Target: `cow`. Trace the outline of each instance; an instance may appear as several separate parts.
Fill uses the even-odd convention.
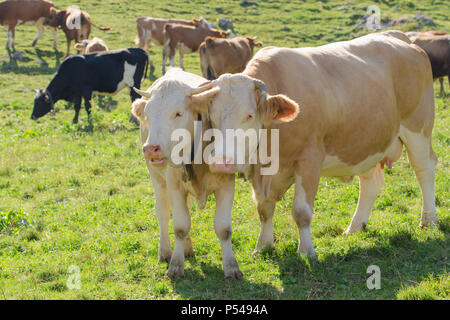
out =
[[[102,39],[95,37],[91,40],[84,39],[81,43],[76,43],[75,48],[76,50],[81,51],[82,54],[98,53],[99,52],[109,51],[109,50],[106,44]]]
[[[200,25],[206,28],[209,28],[209,24],[204,18],[188,20],[176,19],[170,19],[147,17],[139,17],[136,21],[137,25],[137,29],[138,35],[134,42],[141,48],[145,50],[149,55],[149,62],[152,69],[154,68],[153,63],[150,58],[149,47],[152,42],[156,45],[163,46],[164,44],[164,27],[167,23],[171,23],[183,25],[195,26]]]
[[[430,60],[432,68],[433,77],[434,79],[438,78],[440,82],[440,95],[445,96],[446,94],[444,88],[444,77],[447,76],[450,85],[450,35],[446,34],[442,35],[429,35],[426,33],[415,36],[411,37],[411,41],[415,44],[422,48],[427,54]]]
[[[97,93],[105,95],[114,95],[127,86],[130,87],[130,95],[132,101],[136,100],[139,96],[131,87],[139,88],[141,83],[142,78],[148,63],[148,57],[144,50],[137,48],[129,48],[93,54],[71,56],[65,59],[59,68],[56,74],[46,89],[37,90],[34,102],[34,106],[31,118],[35,120],[43,116],[52,110],[55,103],[59,100],[65,100],[74,103],[75,109],[75,116],[72,123],[78,123],[78,119],[82,100],[84,98],[85,108],[89,118],[91,106],[90,101],[93,93]],[[133,116],[130,120],[135,120]]]
[[[196,52],[201,44],[207,36],[225,38],[234,36],[231,30],[224,31],[216,29],[211,29],[202,25],[192,26],[173,24],[167,23],[164,27],[164,38],[163,57],[162,72],[165,73],[165,68],[168,56],[170,59],[170,65],[174,67],[174,59],[177,49],[179,53],[179,62],[180,68],[184,69],[183,62],[183,54]]]
[[[295,193],[292,210],[292,215],[299,231],[298,253],[312,257],[316,256],[310,232],[314,201],[321,176],[336,177],[348,182],[350,177],[359,176],[360,184],[358,205],[350,225],[344,234],[354,233],[365,229],[373,205],[383,181],[383,166],[391,166],[401,156],[404,145],[422,192],[422,206],[421,227],[437,225],[434,188],[436,157],[432,147],[432,131],[434,123],[434,102],[432,73],[429,60],[425,52],[417,46],[383,33],[375,33],[351,40],[329,44],[313,48],[294,49],[271,47],[262,48],[248,64],[243,73],[223,75],[217,79],[201,86],[203,103],[199,103],[208,114],[212,125],[222,133],[230,129],[252,130],[267,129],[269,134],[278,133],[279,137],[271,146],[278,146],[278,170],[273,174],[265,175],[263,160],[250,165],[247,157],[244,164],[236,164],[234,153],[254,154],[257,148],[261,149],[265,144],[255,144],[252,149],[245,144],[236,144],[243,149],[219,150],[210,162],[212,171],[226,173],[243,172],[251,181],[261,223],[261,229],[255,252],[273,246],[273,230],[272,219],[276,203],[291,185],[295,183]],[[191,99],[201,99],[196,94]]]
[[[84,40],[89,38],[91,30],[91,25],[97,28],[102,31],[108,31],[112,29],[109,27],[101,27],[96,25],[92,23],[90,19],[90,15],[86,12],[81,10],[76,7],[70,7],[65,10],[55,10],[50,17],[46,19],[45,23],[50,26],[55,28],[57,27],[62,29],[66,37],[67,42],[67,46],[66,57],[70,55],[71,41],[74,40],[78,43],[80,43]]]
[[[410,38],[420,36],[436,36],[445,35],[448,33],[436,30],[432,30],[434,31],[416,32],[404,32],[406,33],[404,34]]]
[[[256,37],[238,37],[230,39],[207,37],[204,42],[200,46],[199,50],[200,58],[200,62],[203,76],[209,80],[213,80],[226,73],[238,73],[243,71],[247,63],[253,56],[253,50],[255,46],[263,46],[262,42],[255,42]]]
[[[9,0],[0,2],[0,25],[8,27],[8,37],[6,45],[7,50],[11,47],[15,50],[15,29],[17,25],[35,25],[38,29],[38,33],[33,41],[32,46],[34,47],[39,39],[45,31],[44,25],[47,18],[56,10],[52,1],[44,0],[25,0],[21,1],[13,0]],[[51,28],[53,35],[53,48],[57,50],[57,35],[56,28]]]
[[[191,91],[191,86],[198,86],[207,80],[197,75],[187,73],[177,68],[171,68],[163,77],[159,79],[146,91],[136,90],[143,98],[135,101],[132,106],[132,112],[140,121],[140,132],[146,164],[154,187],[156,202],[156,210],[160,225],[159,261],[171,261],[166,275],[172,278],[184,276],[184,265],[185,257],[193,252],[189,233],[191,221],[189,211],[188,196],[196,198],[200,208],[204,207],[209,194],[214,193],[216,200],[216,208],[214,220],[215,231],[220,241],[223,255],[223,267],[225,278],[232,280],[242,279],[242,275],[232,249],[231,237],[232,233],[231,224],[232,203],[234,195],[234,177],[227,174],[215,174],[210,172],[206,164],[187,164],[177,160],[171,156],[174,151],[175,143],[171,140],[172,134],[178,130],[185,130],[189,132],[191,138],[188,142],[192,143],[194,136],[195,121],[206,116],[195,111],[197,100],[188,98],[197,91]],[[168,226],[170,214],[170,207],[172,208],[175,243],[173,254],[170,243],[168,231]],[[208,127],[208,122],[204,121],[200,127],[204,132]],[[182,154],[190,159],[192,154]]]

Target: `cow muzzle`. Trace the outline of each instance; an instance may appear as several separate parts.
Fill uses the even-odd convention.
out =
[[[167,162],[167,158],[163,157],[162,154],[162,149],[160,145],[145,144],[143,147],[143,151],[145,159],[151,163],[153,165],[165,165]]]

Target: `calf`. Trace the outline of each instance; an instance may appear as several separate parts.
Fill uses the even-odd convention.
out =
[[[214,220],[214,226],[216,233],[220,240],[223,254],[223,267],[226,279],[241,279],[242,275],[232,249],[231,236],[232,232],[231,225],[232,202],[234,195],[234,177],[226,174],[214,174],[210,172],[207,165],[201,164],[187,164],[177,160],[173,156],[175,143],[171,138],[177,129],[189,132],[191,138],[187,142],[192,145],[194,137],[194,121],[198,120],[197,101],[189,97],[194,93],[200,93],[192,90],[190,86],[197,86],[205,82],[204,78],[184,72],[179,69],[170,69],[166,75],[157,80],[147,92],[135,90],[145,98],[139,99],[133,103],[133,114],[140,119],[141,140],[143,144],[143,151],[150,176],[155,190],[157,215],[160,223],[160,233],[159,256],[160,261],[170,260],[168,276],[173,277],[182,277],[184,273],[184,265],[185,255],[192,253],[192,246],[189,234],[190,230],[190,210],[187,199],[188,195],[194,196],[198,200],[200,209],[204,207],[209,194],[214,193],[216,200],[216,210]],[[175,246],[172,254],[168,231],[168,226],[170,214],[170,207],[172,207]],[[183,158],[191,159],[193,155],[190,148],[183,152]],[[203,132],[208,128],[208,124],[205,120],[200,128]],[[201,118],[206,117],[202,113]]]
[[[52,2],[45,0],[25,0],[21,1],[13,0],[8,0],[0,3],[0,25],[8,27],[8,37],[6,47],[8,50],[11,46],[15,50],[15,29],[17,25],[35,25],[38,29],[38,33],[31,46],[34,46],[45,31],[44,26],[46,19],[50,17],[52,13],[56,10]],[[57,50],[57,35],[56,28],[53,26],[52,31],[54,39],[53,44],[54,49]]]
[[[238,73],[243,71],[246,65],[253,55],[253,50],[255,46],[263,46],[262,42],[255,42],[256,36],[255,38],[247,37],[238,37],[230,39],[207,37],[204,42],[200,46],[199,52],[200,54],[200,62],[203,76],[209,80],[212,80],[217,78],[224,73]]]
[[[66,100],[74,103],[75,107],[75,116],[72,123],[77,123],[83,97],[86,111],[89,117],[91,105],[90,101],[93,93],[114,95],[125,87],[140,87],[141,80],[148,63],[148,58],[146,53],[142,49],[136,48],[129,48],[127,49],[115,50],[107,52],[72,56],[64,60],[55,76],[48,86],[46,90],[38,90],[34,102],[34,106],[31,118],[36,119],[43,116],[53,109],[54,104],[59,100]],[[129,90],[132,102],[140,96],[131,89]]]
[[[444,77],[447,76],[450,85],[450,35],[419,35],[415,37],[411,37],[412,42],[422,48],[427,54],[430,60],[432,68],[433,77],[434,79],[438,78],[440,82],[440,92],[441,96],[445,96],[444,83]]]
[[[47,24],[53,27],[58,27],[62,29],[66,36],[67,44],[67,49],[66,56],[69,56],[70,52],[71,45],[71,41],[74,40],[78,43],[80,43],[84,40],[89,38],[91,30],[91,25],[103,31],[107,31],[111,29],[110,27],[100,27],[96,25],[91,22],[88,12],[82,11],[75,7],[70,7],[65,10],[58,10],[54,11],[52,15],[46,20],[46,24]]]
[[[100,52],[109,51],[109,50],[106,44],[102,39],[95,37],[91,40],[84,40],[80,43],[75,44],[75,49],[79,51],[83,54],[97,53]]]
[[[262,227],[255,251],[274,246],[272,218],[276,204],[293,183],[295,187],[292,215],[299,232],[298,252],[314,258],[315,254],[310,231],[314,201],[321,176],[336,177],[345,180],[356,175],[360,178],[359,200],[353,219],[345,233],[352,233],[365,229],[373,205],[383,181],[383,165],[390,166],[399,158],[405,144],[411,166],[414,170],[422,192],[422,207],[421,226],[437,225],[434,184],[436,157],[432,147],[432,131],[434,123],[434,101],[432,71],[427,55],[419,47],[385,33],[376,33],[354,39],[313,48],[296,49],[268,47],[259,51],[241,74],[226,74],[198,89],[209,89],[199,96],[193,94],[192,99],[203,99],[203,111],[207,110],[212,124],[224,135],[228,130],[255,131],[263,128],[278,134],[279,138],[272,142],[273,172],[265,172],[264,152],[257,162],[236,163],[235,153],[249,155],[268,145],[264,143],[253,144],[253,148],[244,143],[236,144],[237,148],[218,150],[211,162],[211,171],[228,173],[243,172],[250,178]]]
[[[137,28],[138,36],[135,41],[139,48],[143,49],[149,54],[149,47],[152,42],[156,45],[163,46],[164,42],[164,27],[167,23],[171,23],[183,25],[195,26],[200,25],[206,28],[210,28],[207,22],[204,18],[200,18],[200,20],[194,19],[190,20],[174,19],[155,18],[149,17],[141,17],[136,20],[137,24]],[[149,62],[152,69],[154,67],[149,55]]]
[[[207,36],[224,38],[233,36],[231,30],[224,31],[220,30],[207,28],[201,25],[191,26],[172,24],[165,24],[164,35],[163,59],[162,72],[165,73],[165,67],[168,56],[170,58],[170,65],[174,67],[174,58],[177,49],[179,53],[179,63],[181,68],[183,69],[183,54],[190,53],[197,51],[200,45]]]

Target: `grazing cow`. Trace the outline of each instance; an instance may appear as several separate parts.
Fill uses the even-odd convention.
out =
[[[209,28],[208,22],[204,18],[200,18],[200,20],[194,19],[190,20],[174,19],[155,18],[149,17],[140,17],[136,19],[137,25],[138,36],[135,41],[139,48],[143,49],[149,54],[149,47],[152,42],[156,45],[163,46],[164,44],[164,27],[167,23],[171,23],[183,25],[195,26],[200,25],[206,28]],[[152,69],[154,67],[149,55],[149,62]]]
[[[34,102],[34,106],[31,118],[36,119],[43,116],[53,109],[54,104],[59,100],[66,100],[74,103],[75,107],[75,116],[72,123],[77,123],[83,97],[86,111],[89,117],[91,105],[90,101],[93,93],[114,95],[127,86],[139,88],[143,74],[148,63],[148,58],[146,53],[142,49],[136,48],[123,49],[85,55],[74,55],[64,60],[55,76],[48,86],[46,90],[38,90]],[[140,96],[130,89],[130,94],[132,102]]]
[[[256,38],[246,37],[238,37],[230,39],[207,37],[204,42],[200,46],[199,52],[200,54],[200,62],[203,76],[209,80],[213,80],[226,73],[238,73],[243,71],[253,55],[253,50],[255,46],[263,46],[262,42],[255,42]]]
[[[156,199],[156,210],[160,225],[159,261],[171,260],[167,274],[171,277],[182,277],[184,273],[184,265],[185,255],[192,253],[192,246],[189,234],[190,230],[190,210],[187,199],[188,195],[194,196],[198,201],[200,209],[204,207],[209,194],[214,193],[216,200],[216,210],[214,220],[214,227],[221,244],[223,256],[223,268],[226,279],[241,279],[242,275],[232,249],[231,236],[232,232],[231,223],[232,204],[234,195],[234,177],[227,174],[215,174],[210,172],[208,166],[204,164],[192,164],[184,167],[171,156],[174,151],[175,142],[171,140],[172,134],[181,129],[188,131],[192,140],[188,141],[192,144],[194,137],[194,121],[198,120],[198,113],[195,111],[197,100],[188,98],[194,93],[190,86],[197,86],[205,82],[204,78],[173,68],[165,75],[156,81],[147,92],[136,90],[145,99],[138,99],[133,104],[133,113],[140,121],[141,140],[143,144],[143,151],[154,188]],[[175,243],[173,254],[171,248],[168,231],[168,226],[170,214],[170,207],[172,208]],[[205,131],[209,122],[204,121],[201,128]],[[191,160],[192,154],[182,154]],[[201,118],[205,117],[204,113]]]
[[[88,12],[82,11],[75,7],[70,7],[65,10],[57,10],[46,20],[46,24],[47,24],[53,27],[58,27],[62,29],[66,36],[67,44],[67,49],[66,56],[69,56],[70,52],[71,45],[71,41],[75,39],[75,42],[80,43],[84,40],[89,38],[91,30],[91,25],[97,28],[102,31],[108,31],[112,28],[108,27],[100,27],[96,25],[91,22]]]
[[[170,57],[170,65],[174,67],[174,58],[177,49],[179,53],[179,63],[181,68],[184,69],[183,64],[183,54],[196,52],[203,41],[209,36],[214,37],[225,38],[234,36],[231,30],[224,31],[215,29],[211,29],[202,25],[192,26],[173,24],[167,23],[164,28],[164,36],[163,59],[162,72],[165,73],[165,67],[168,57]]]
[[[38,33],[31,46],[35,46],[37,42],[44,32],[44,28],[45,20],[50,17],[55,8],[52,1],[44,0],[25,0],[21,1],[13,0],[8,0],[0,3],[0,25],[8,27],[8,37],[6,47],[8,50],[10,46],[15,50],[15,29],[17,25],[35,25],[38,29]],[[53,46],[56,51],[57,48],[57,35],[56,28],[51,28],[54,39]]]
[[[106,44],[102,39],[95,37],[91,40],[84,39],[81,43],[76,43],[75,48],[76,50],[81,51],[82,54],[98,53],[99,52],[109,51],[109,50]]]
[[[315,256],[310,230],[314,200],[321,176],[336,177],[345,180],[356,175],[360,178],[359,202],[352,221],[345,233],[351,233],[365,229],[370,212],[383,181],[383,165],[390,166],[399,158],[405,145],[411,165],[415,172],[422,192],[423,203],[422,207],[421,226],[435,225],[438,220],[436,213],[434,188],[436,156],[432,148],[432,131],[434,123],[434,100],[432,75],[430,63],[424,51],[417,46],[383,33],[377,33],[364,36],[353,40],[334,43],[314,48],[295,49],[268,47],[260,50],[249,63],[242,74],[226,74],[203,86],[205,90],[202,94],[204,109],[208,108],[211,123],[223,133],[229,129],[261,129],[278,130],[279,138],[278,151],[278,172],[272,175],[263,175],[261,160],[254,164],[235,164],[234,150],[219,151],[211,161],[211,169],[216,172],[244,172],[251,180],[262,227],[258,241],[256,251],[273,246],[273,230],[272,221],[275,205],[291,185],[296,184],[292,215],[297,225],[300,239],[297,252]],[[241,143],[241,148],[249,155],[256,151]],[[194,94],[191,99],[200,99]]]
[[[422,48],[427,54],[430,60],[432,68],[433,77],[434,79],[439,78],[440,84],[440,92],[441,96],[445,96],[444,83],[444,77],[447,76],[450,85],[450,35],[419,35],[415,37],[411,37],[411,41],[415,44]]]

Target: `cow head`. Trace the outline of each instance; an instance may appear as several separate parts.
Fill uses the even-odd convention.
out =
[[[49,112],[52,111],[53,107],[53,102],[49,92],[44,90],[45,89],[38,89],[40,90],[36,90],[36,95],[34,101],[34,105],[32,114],[31,119],[35,120],[43,116]]]
[[[263,43],[260,41],[255,41],[258,37],[256,36],[254,37],[246,37],[246,39],[251,49],[253,50],[255,46],[259,47],[263,46]]]
[[[198,112],[194,107],[200,100],[190,98],[200,90],[193,90],[190,85],[193,83],[199,84],[205,81],[203,78],[193,75],[187,80],[180,80],[187,74],[178,69],[171,69],[166,75],[159,79],[152,85],[148,91],[134,90],[144,98],[136,100],[133,104],[132,112],[143,124],[146,128],[140,128],[148,130],[146,141],[143,146],[144,155],[146,159],[151,165],[164,166],[168,164],[175,167],[182,165],[180,161],[181,156],[186,157],[190,160],[191,153],[191,149],[175,152],[174,148],[179,145],[181,140],[191,146],[194,139],[194,121],[196,121]],[[190,134],[182,136],[186,131]],[[185,140],[190,138],[190,142]]]
[[[66,10],[59,10],[55,8],[52,8],[51,7],[49,16],[45,19],[44,24],[56,28],[56,27],[60,27],[63,25],[65,16],[66,14]]]
[[[294,120],[299,112],[299,105],[285,95],[267,95],[265,84],[261,81],[242,74],[224,74],[217,79],[204,86],[210,88],[201,94],[211,100],[198,105],[207,109],[208,112],[212,127],[220,130],[223,137],[227,136],[227,130],[231,129],[232,133],[244,133],[248,136],[255,134],[259,139],[259,129],[270,128],[275,125]],[[232,149],[226,144],[215,150],[214,159],[210,160],[210,167],[212,171],[233,173],[234,172],[247,172],[250,163],[249,158],[257,152],[258,144],[252,144],[245,140],[238,141]],[[244,158],[244,163],[235,160],[239,157]],[[209,95],[212,91],[215,95]],[[192,98],[196,98],[195,94]]]
[[[220,31],[222,39],[223,38],[230,38],[230,39],[235,37],[235,36],[232,30],[230,29],[229,29],[225,31]]]

